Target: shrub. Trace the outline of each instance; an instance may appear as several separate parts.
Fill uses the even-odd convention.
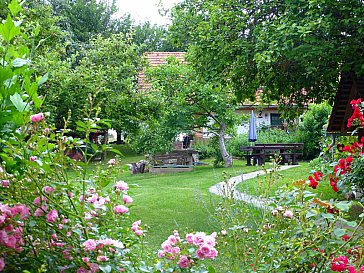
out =
[[[325,130],[331,110],[331,105],[330,107],[327,103],[323,103],[318,105],[311,104],[308,109],[305,113],[302,121],[299,125],[297,133],[298,135],[298,142],[304,142],[304,148],[303,152],[306,159],[312,159],[316,157],[320,154],[321,148],[324,141],[326,130]]]

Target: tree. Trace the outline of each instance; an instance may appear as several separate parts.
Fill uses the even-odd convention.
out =
[[[105,34],[118,33],[118,20],[111,18],[117,10],[115,3],[115,0],[111,1],[103,0],[98,1],[96,0],[50,0],[49,2],[52,6],[55,15],[62,17],[62,21],[60,23],[62,29],[70,31],[74,36],[74,40],[81,42],[87,42],[93,35],[100,34]]]
[[[146,52],[150,52],[155,51],[164,52],[181,51],[181,48],[177,48],[171,44],[167,37],[168,31],[164,26],[153,25],[148,21],[141,24],[135,26],[133,32],[132,30],[133,35],[133,39],[134,43],[135,43],[141,47],[141,51]]]
[[[225,138],[230,127],[231,130],[238,119],[234,112],[235,108],[235,97],[230,89],[226,89],[217,83],[211,83],[205,82],[198,78],[194,70],[189,65],[181,63],[173,57],[168,59],[168,64],[160,66],[150,70],[148,76],[152,82],[152,88],[148,95],[151,97],[151,101],[155,102],[156,110],[152,119],[144,123],[143,132],[140,139],[144,141],[151,141],[155,143],[147,143],[146,148],[151,146],[165,148],[171,147],[171,144],[180,132],[189,132],[202,130],[202,127],[208,128],[208,133],[218,137],[219,142],[219,146],[224,162],[227,167],[232,165],[232,156],[226,151],[225,142]]]
[[[111,119],[112,126],[117,130],[132,131],[138,124],[137,120],[138,104],[140,97],[136,92],[137,75],[141,61],[138,51],[138,47],[125,38],[122,34],[115,34],[106,39],[100,36],[91,39],[87,48],[83,48],[81,52],[73,55],[69,58],[63,61],[55,62],[49,66],[49,81],[46,86],[42,91],[45,96],[45,103],[55,118],[56,127],[63,128],[63,118],[68,116],[68,113],[71,109],[71,122],[74,127],[74,121],[82,119],[84,109],[87,99],[91,95],[94,99],[94,103],[101,108],[100,117]],[[75,59],[78,59],[76,66]]]
[[[172,13],[173,23],[170,29],[175,42],[189,43],[189,61],[204,78],[217,80],[224,84],[230,84],[240,99],[253,97],[256,89],[262,86],[265,90],[263,99],[277,100],[287,105],[287,102],[304,103],[310,101],[320,102],[331,98],[336,91],[341,72],[353,72],[359,75],[364,74],[362,42],[364,38],[364,1],[311,1],[289,0],[246,1],[234,0],[229,1],[217,0],[208,1],[192,0],[185,0],[174,8]]]

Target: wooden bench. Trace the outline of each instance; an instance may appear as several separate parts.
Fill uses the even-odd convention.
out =
[[[193,155],[198,153],[197,151],[190,149],[185,150],[176,150],[169,152],[161,154],[156,154],[152,156],[151,161],[151,166],[149,170],[150,172],[155,173],[183,172],[193,171],[194,165],[194,159]]]
[[[284,165],[285,163],[293,165],[298,165],[298,158],[303,155],[303,151],[304,143],[283,143],[267,144],[257,144],[253,146],[241,146],[239,151],[245,152],[244,156],[247,160],[247,164],[248,166],[252,165],[252,160],[254,165],[263,165],[266,159],[274,157],[278,155],[281,159],[280,164]]]

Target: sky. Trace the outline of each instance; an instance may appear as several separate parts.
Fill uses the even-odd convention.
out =
[[[182,1],[180,0],[115,0],[119,10],[122,14],[126,13],[130,13],[133,20],[137,23],[146,21],[150,21],[152,24],[163,25],[170,23],[168,19],[163,17],[159,15],[158,10],[158,5],[160,1],[162,4],[164,9],[169,9],[175,4]]]

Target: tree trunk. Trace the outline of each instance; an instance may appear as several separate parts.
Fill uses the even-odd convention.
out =
[[[119,130],[117,130],[117,142],[116,140],[117,144],[123,144],[121,131]]]
[[[226,124],[223,122],[220,123],[219,136],[219,143],[220,151],[224,161],[225,167],[232,167],[233,163],[232,158],[232,156],[228,154],[227,149],[226,151],[225,140]]]

